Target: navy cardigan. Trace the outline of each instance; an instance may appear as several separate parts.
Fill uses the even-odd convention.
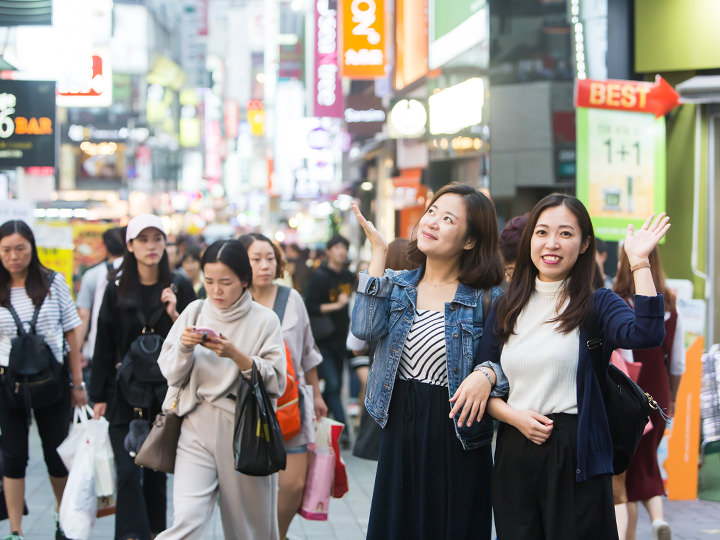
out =
[[[593,368],[592,359],[586,344],[589,338],[585,329],[580,327],[577,378],[578,430],[577,439],[577,456],[576,481],[583,481],[597,475],[613,473],[613,450],[600,386]],[[594,293],[593,299],[597,323],[603,340],[602,358],[608,365],[613,350],[617,348],[630,349],[652,348],[660,345],[664,338],[664,303],[662,295],[651,297],[636,295],[634,299],[634,311],[617,295],[604,287]],[[496,330],[495,320],[498,302],[491,311],[475,357],[475,365],[485,363],[494,369],[498,380],[491,395],[498,397],[506,396],[509,388],[507,379],[502,371],[500,359],[503,344],[499,341]]]

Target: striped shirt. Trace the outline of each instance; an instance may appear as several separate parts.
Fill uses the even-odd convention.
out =
[[[403,380],[414,380],[420,382],[443,386],[448,386],[446,363],[446,352],[444,314],[440,312],[428,310],[416,310],[414,319],[406,339],[400,361],[398,371],[399,378]]]
[[[50,289],[50,293],[45,299],[41,308],[36,326],[37,335],[42,335],[58,361],[62,364],[63,356],[64,333],[78,327],[81,323],[67,283],[62,274],[57,273],[54,278]],[[0,306],[0,366],[8,366],[11,344],[11,339],[17,335],[17,328],[9,309]],[[20,319],[28,332],[35,308],[24,287],[12,287],[10,293],[10,300]]]

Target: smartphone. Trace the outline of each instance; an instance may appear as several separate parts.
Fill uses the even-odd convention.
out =
[[[218,335],[213,329],[205,327],[193,327],[193,331],[197,334],[213,337],[218,337]]]

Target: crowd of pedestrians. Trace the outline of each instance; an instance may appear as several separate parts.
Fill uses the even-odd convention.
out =
[[[410,238],[390,242],[353,206],[372,253],[366,271],[350,272],[348,239],[332,235],[314,265],[297,245],[281,246],[259,232],[206,245],[201,237],[170,236],[157,216],[145,213],[102,235],[108,258],[85,272],[75,304],[63,276],[41,265],[31,228],[19,220],[0,225],[0,417],[4,494],[12,533],[5,540],[21,540],[30,420],[36,418],[51,484],[59,507],[68,473],[55,450],[68,434],[73,407],[91,403],[95,418],[107,418],[117,473],[115,540],[202,538],[218,500],[225,539],[284,539],[302,501],[314,438],[313,420],[325,416],[347,423],[341,389],[353,357],[361,408],[354,453],[378,462],[367,535],[370,539],[490,538],[493,519],[500,539],[613,538],[634,540],[639,501],[647,508],[655,538],[670,539],[670,528],[662,513],[663,486],[656,457],[666,420],[656,413],[626,474],[613,477],[610,436],[599,385],[587,347],[589,319],[596,320],[605,344],[603,361],[609,364],[612,351],[641,366],[639,380],[671,417],[684,364],[682,330],[673,295],[665,285],[656,246],[669,228],[668,217],[649,218],[639,229],[628,227],[615,280],[605,275],[588,211],[577,198],[556,194],[543,198],[529,213],[512,219],[500,232],[493,202],[473,187],[451,183],[434,194]],[[236,472],[233,443],[239,380],[256,369],[272,402],[296,385],[300,426],[283,440],[287,466],[276,475],[252,476]],[[167,474],[135,465],[134,433],[164,410],[182,417],[174,470],[172,524],[166,523]],[[157,380],[137,379],[138,342],[150,333],[163,345],[155,359]],[[43,355],[28,355],[20,344],[31,340]],[[500,421],[494,457],[490,448],[498,422]],[[56,538],[65,538],[56,513]]]

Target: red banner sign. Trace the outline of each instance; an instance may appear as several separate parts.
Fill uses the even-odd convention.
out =
[[[654,83],[619,80],[611,80],[599,81],[588,79],[578,80],[576,88],[576,107],[595,108],[651,113],[658,117],[666,114],[679,104],[679,96],[668,82],[658,75]]]

